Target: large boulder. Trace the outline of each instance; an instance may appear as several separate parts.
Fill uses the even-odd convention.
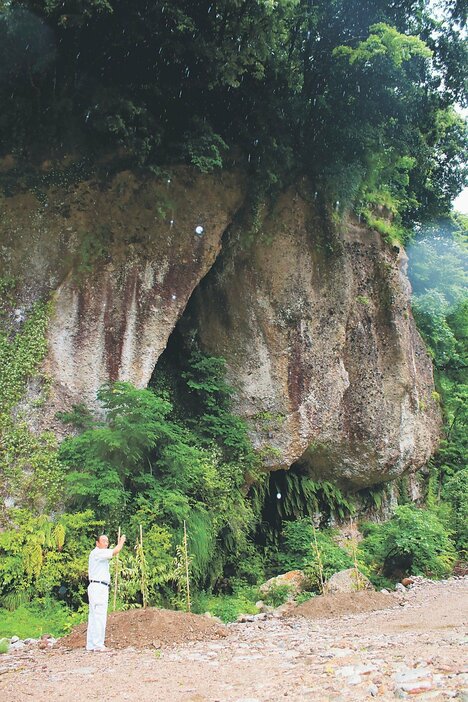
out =
[[[293,596],[306,589],[308,585],[308,579],[302,570],[293,570],[271,578],[261,585],[259,589],[262,595],[266,595],[276,588],[286,586],[289,591],[289,596]]]
[[[350,568],[333,574],[326,584],[325,591],[327,594],[348,593],[365,590],[374,590],[374,587],[368,578],[355,568]]]

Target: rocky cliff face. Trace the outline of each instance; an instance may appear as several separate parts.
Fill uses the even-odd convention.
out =
[[[106,184],[84,181],[73,187],[48,188],[38,200],[30,191],[4,200],[1,237],[6,262],[5,271],[19,282],[16,316],[21,319],[36,298],[53,296],[53,311],[48,330],[48,354],[42,371],[52,379],[50,396],[37,421],[40,428],[51,427],[63,432],[63,425],[55,420],[55,412],[80,402],[93,406],[98,388],[106,381],[127,380],[139,387],[146,386],[162,351],[193,290],[212,265],[220,252],[222,235],[243,200],[240,178],[226,174],[221,177],[199,176],[195,179],[188,169],[179,169],[174,177],[159,181],[138,179],[129,172],[121,172]]]
[[[55,411],[77,402],[94,403],[98,387],[107,380],[125,379],[145,387],[177,321],[184,314],[183,326],[195,327],[205,350],[226,357],[230,383],[237,388],[236,410],[249,420],[255,442],[270,468],[287,467],[298,461],[315,476],[365,486],[424,464],[437,442],[440,418],[433,398],[432,367],[411,318],[404,253],[383,243],[378,235],[351,220],[332,227],[302,186],[285,193],[265,218],[258,236],[249,238],[234,218],[243,203],[243,188],[238,175],[195,176],[182,169],[170,179],[141,181],[128,172],[118,174],[105,185],[88,181],[66,188],[58,186],[42,193],[40,201],[29,192],[3,199],[0,234],[6,272],[18,279],[18,319],[24,315],[33,300],[53,294],[54,304],[44,371],[52,378],[52,390],[46,407],[41,410],[41,425],[53,426]]]
[[[332,232],[326,225],[326,219],[318,214],[314,201],[295,189],[285,193],[264,221],[260,234],[246,247],[240,230],[194,295],[191,314],[205,349],[227,358],[231,383],[237,387],[236,410],[249,419],[256,445],[263,450],[270,467],[286,467],[297,461],[315,477],[361,486],[396,477],[407,469],[422,465],[433,451],[440,428],[438,409],[434,400],[431,364],[415,327],[409,306],[409,286],[406,276],[406,256],[402,250],[385,245],[378,234],[349,219]]]

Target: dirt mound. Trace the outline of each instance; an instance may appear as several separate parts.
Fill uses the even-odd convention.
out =
[[[228,633],[224,626],[204,616],[169,610],[151,608],[111,613],[108,618],[106,633],[106,647],[120,649],[132,646],[138,649],[153,648],[162,648],[166,646],[194,641],[200,641],[225,637]],[[61,640],[58,645],[70,649],[85,648],[87,623],[78,626],[66,637]]]
[[[309,619],[323,619],[339,617],[343,615],[391,608],[396,604],[395,595],[377,592],[361,591],[353,593],[342,593],[323,595],[315,597],[303,603],[290,612],[289,616],[302,616]]]

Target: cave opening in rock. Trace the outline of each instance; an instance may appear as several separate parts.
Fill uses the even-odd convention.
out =
[[[231,414],[230,396],[216,395],[217,389],[224,380],[224,360],[203,354],[198,345],[196,317],[190,304],[170,335],[165,349],[159,358],[150,380],[149,387],[168,396],[173,406],[173,417],[194,432],[201,447],[215,446],[225,464],[224,470],[235,470],[235,464],[239,457],[231,453],[231,447],[223,443],[226,434],[211,434],[213,424],[209,424],[215,416],[216,428],[222,413],[223,430],[233,422],[243,423],[246,438],[254,455],[254,450],[242,418]],[[339,488],[330,482],[312,479],[309,468],[299,461],[286,470],[277,470],[266,473],[255,470],[249,474],[249,467],[243,466],[244,472],[229,498],[239,506],[244,499],[250,504],[254,519],[245,535],[258,553],[273,554],[282,544],[282,533],[286,523],[299,520],[307,517],[317,526],[328,526],[347,511],[349,504]],[[228,582],[231,577],[239,577],[239,564],[234,557],[224,559],[222,575],[218,570],[216,579],[209,582],[215,589],[224,587],[222,583]],[[214,403],[209,411],[200,399],[200,394],[187,383],[188,377],[216,388],[211,397]],[[194,359],[202,358],[208,363],[213,362],[217,373],[216,377],[194,376]],[[217,534],[218,547],[227,553],[231,549],[232,534],[229,526],[225,526]],[[210,414],[209,421],[205,423],[204,414]]]
[[[261,515],[261,520],[256,536],[256,542],[263,546],[279,544],[284,523],[308,517],[315,521],[327,521],[330,514],[322,500],[317,495],[321,497],[320,484],[311,480],[300,465],[295,463],[289,469],[273,471],[268,475]]]
[[[187,413],[191,409],[186,405],[190,402],[190,398],[184,388],[183,373],[187,371],[189,359],[192,351],[191,346],[186,337],[181,331],[180,322],[174,328],[168,339],[166,347],[159,357],[152,374],[148,387],[158,392],[168,393],[175,407],[186,407]]]

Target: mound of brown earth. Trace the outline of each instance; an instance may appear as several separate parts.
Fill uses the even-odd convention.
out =
[[[303,603],[292,610],[288,616],[302,616],[309,619],[324,619],[362,612],[387,609],[396,605],[395,595],[378,592],[360,591],[361,592],[329,594],[315,597]]]
[[[227,631],[225,627],[205,616],[162,609],[148,608],[111,613],[108,618],[106,633],[106,647],[118,649],[133,647],[138,649],[153,648],[161,648],[174,644],[180,644],[192,641],[200,641],[221,638],[227,636]],[[60,640],[59,645],[70,649],[85,648],[87,623],[78,626],[66,637]]]

